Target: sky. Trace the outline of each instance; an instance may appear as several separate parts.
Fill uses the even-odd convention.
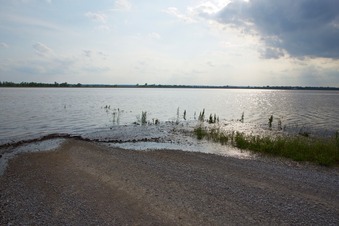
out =
[[[177,0],[6,0],[0,0],[0,81],[25,82],[101,84],[165,84],[188,85],[290,86],[330,86],[339,87],[339,0]]]

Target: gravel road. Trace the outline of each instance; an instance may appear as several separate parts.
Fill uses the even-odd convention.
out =
[[[208,154],[167,150],[153,151],[136,151],[117,149],[101,146],[97,144],[83,141],[68,140],[55,151],[23,154],[11,160],[5,174],[0,177],[0,225],[254,225],[279,225],[283,224],[294,225],[339,225],[339,168],[332,169],[310,165],[301,165],[286,161],[263,159],[239,159]]]

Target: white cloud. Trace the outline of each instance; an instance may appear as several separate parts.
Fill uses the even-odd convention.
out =
[[[107,15],[105,13],[101,12],[88,12],[84,15],[88,18],[97,23],[99,23],[99,25],[97,25],[95,29],[101,31],[110,31],[111,29],[109,25],[107,23]]]
[[[163,11],[168,14],[173,16],[176,17],[181,20],[189,23],[193,23],[199,21],[203,18],[205,19],[212,18],[219,12],[231,1],[229,0],[209,0],[207,1],[201,1],[199,4],[187,7],[184,13],[180,12],[178,8],[174,7],[169,7]]]
[[[50,48],[44,44],[39,42],[36,43],[32,45],[34,46],[32,46],[35,51],[36,54],[43,57],[46,57],[54,55],[54,51]]]
[[[103,60],[107,59],[108,55],[105,53],[101,51],[87,49],[83,49],[85,50],[82,50],[82,56],[86,57],[84,58],[89,58],[94,59],[94,58],[98,60]]]
[[[199,16],[208,17],[212,15],[214,15],[224,8],[229,2],[230,1],[221,1],[216,0],[212,1],[205,1],[195,6],[191,7],[188,8],[188,12],[189,11],[193,14]]]
[[[160,39],[161,37],[161,35],[160,34],[156,32],[153,32],[148,35],[151,39]]]
[[[128,11],[132,9],[132,4],[127,0],[116,0],[115,3],[115,9],[118,10],[124,10]]]
[[[91,12],[87,12],[85,15],[85,16],[94,21],[102,23],[106,23],[106,18],[107,18],[106,14],[102,13]]]
[[[181,13],[176,7],[169,7],[166,9],[162,11],[181,20],[188,23],[193,23],[197,21],[191,16],[186,14]]]

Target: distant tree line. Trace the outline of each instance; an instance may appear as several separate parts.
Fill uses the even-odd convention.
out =
[[[109,88],[117,88],[115,87],[124,88],[189,88],[212,89],[264,89],[287,90],[339,90],[339,87],[314,87],[292,86],[228,86],[230,85],[223,86],[219,86],[197,85],[175,85],[147,84],[147,83],[140,85],[139,84],[133,85],[120,85],[98,84],[83,84],[79,83],[75,84],[68,84],[67,82],[59,83],[56,82],[52,83],[25,82],[17,83],[5,81],[1,82],[0,80],[0,87],[86,87]]]
[[[79,83],[77,84],[68,84],[67,82],[61,83],[53,82],[55,83],[46,83],[28,82],[23,82],[19,83],[9,82],[6,81],[2,82],[0,80],[0,87],[79,87],[83,86]]]

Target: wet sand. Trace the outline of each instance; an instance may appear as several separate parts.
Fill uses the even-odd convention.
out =
[[[339,173],[337,168],[331,169],[309,165],[301,165],[288,162],[265,159],[247,160],[200,153],[167,150],[155,151],[135,151],[109,148],[89,142],[69,139],[55,151],[22,154],[11,160],[3,176],[0,176],[0,225],[236,225],[270,225],[274,224],[339,225]]]

